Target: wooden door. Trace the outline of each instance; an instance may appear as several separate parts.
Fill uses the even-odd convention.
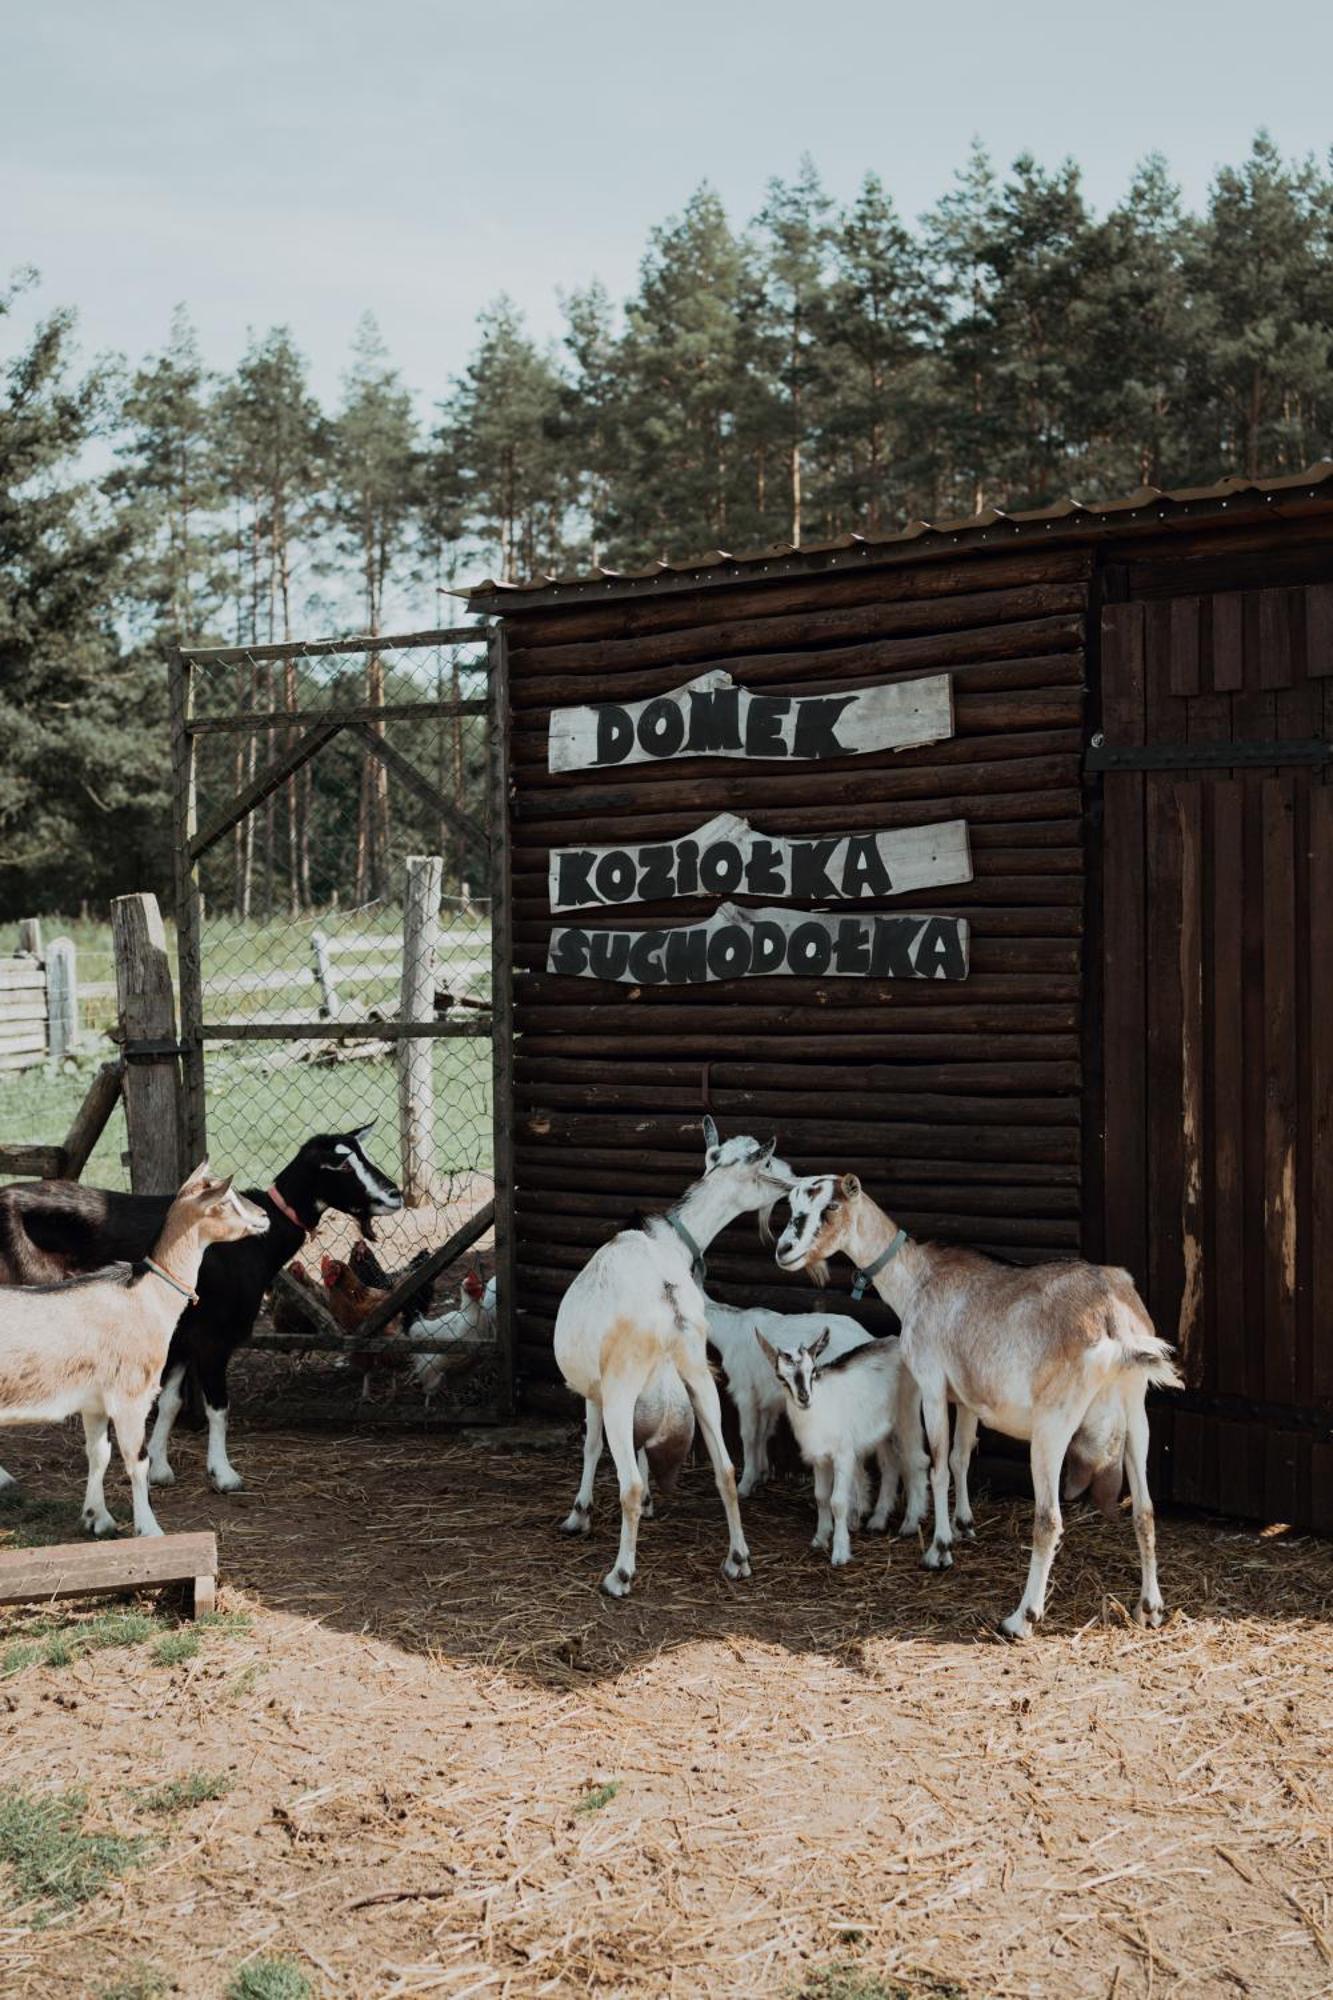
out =
[[[1103,785],[1104,1002],[1102,1022],[1105,1256],[1133,1271],[1162,1334],[1178,1343],[1189,1391],[1161,1421],[1171,1497],[1254,1517],[1333,1530],[1333,803],[1326,749],[1333,706],[1333,589],[1321,587],[1249,591],[1107,606],[1102,623],[1103,739],[1088,756]]]

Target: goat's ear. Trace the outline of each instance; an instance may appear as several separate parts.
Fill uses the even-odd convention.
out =
[[[222,1181],[210,1184],[207,1191],[209,1206],[217,1206],[230,1194],[234,1180],[234,1175],[229,1175]]]
[[[841,1194],[848,1199],[853,1199],[861,1194],[861,1185],[857,1176],[853,1174],[845,1174],[840,1177],[839,1187]]]
[[[711,1115],[705,1115],[703,1122],[703,1135],[705,1147],[710,1150],[718,1146],[720,1142],[718,1129]]]
[[[211,1170],[209,1161],[206,1156],[191,1173],[187,1175],[178,1192],[184,1192],[204,1185],[209,1179]]]
[[[777,1351],[756,1325],[753,1330],[757,1341],[762,1351],[776,1372],[778,1368],[779,1355]]]
[[[373,1130],[378,1121],[376,1117],[372,1119],[358,1128],[354,1128],[350,1135],[353,1139],[359,1143]]]
[[[828,1346],[831,1336],[831,1330],[827,1325],[808,1351],[813,1360],[817,1360]]]
[[[776,1152],[777,1136],[773,1135],[763,1148],[759,1157],[759,1165],[765,1165],[770,1161]]]

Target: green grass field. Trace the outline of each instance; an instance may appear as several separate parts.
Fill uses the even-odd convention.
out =
[[[312,1131],[341,1129],[378,1120],[372,1156],[391,1174],[401,1173],[396,1062],[393,1054],[327,1063],[292,1061],[296,1048],[318,1049],[322,1043],[240,1041],[209,1046],[204,1070],[211,1159],[249,1184],[266,1183]],[[396,1010],[400,961],[391,946],[377,953],[368,945],[398,934],[401,911],[381,908],[242,924],[229,917],[210,920],[204,930],[205,1017],[209,1021],[315,1019],[319,997],[312,973],[311,932],[318,925],[335,943],[333,960],[340,996],[354,1017],[373,1005]],[[115,999],[86,990],[114,983],[109,926],[56,916],[42,919],[45,939],[69,935],[77,946],[83,1034],[79,1057],[58,1074],[41,1067],[0,1076],[0,1142],[57,1143],[65,1136],[97,1066],[115,1051],[105,1032],[115,1021]],[[486,1038],[432,1041],[437,1169],[442,1175],[491,1168],[491,1047]],[[485,997],[489,990],[489,926],[475,919],[449,919],[439,957],[440,979],[454,991]],[[82,1176],[91,1185],[128,1187],[124,1117],[117,1108]],[[175,935],[168,925],[168,945],[174,959]]]

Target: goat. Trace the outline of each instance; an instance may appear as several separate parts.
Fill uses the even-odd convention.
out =
[[[706,1305],[701,1283],[704,1250],[718,1232],[740,1213],[759,1211],[761,1235],[775,1201],[795,1177],[774,1155],[776,1143],[746,1137],[720,1142],[715,1123],[705,1118],[705,1173],[669,1212],[643,1219],[599,1247],[560,1300],[555,1329],[555,1355],[567,1385],[585,1399],[586,1423],[582,1480],[564,1532],[589,1533],[595,1473],[605,1435],[618,1471],[621,1505],[621,1535],[617,1561],[602,1581],[602,1589],[614,1598],[629,1595],[635,1571],[638,1528],[654,1454],[662,1467],[678,1468],[688,1448],[686,1397],[705,1440],[728,1525],[729,1545],[722,1572],[734,1580],[752,1573],[737,1500],[735,1475],[723,1443],[718,1392],[708,1363]]]
[[[82,1419],[89,1467],[82,1522],[97,1535],[114,1532],[116,1524],[105,1504],[104,1482],[111,1452],[107,1426],[112,1423],[132,1488],[134,1528],[138,1535],[161,1535],[149,1501],[145,1429],[183,1301],[192,1302],[206,1248],[264,1234],[270,1227],[266,1212],[234,1191],[231,1179],[213,1182],[206,1161],[186,1180],[171,1203],[150,1256],[63,1281],[0,1290],[0,1424],[59,1421],[78,1411]],[[0,1474],[0,1486],[13,1483],[8,1474]]]
[[[844,1566],[852,1561],[848,1520],[856,1514],[857,1486],[863,1462],[872,1450],[880,1457],[882,1526],[886,1526],[898,1472],[897,1436],[905,1404],[919,1441],[919,1401],[915,1385],[902,1365],[899,1339],[861,1340],[824,1359],[834,1335],[827,1325],[809,1347],[800,1342],[792,1350],[775,1347],[755,1325],[754,1337],[786,1399],[787,1414],[805,1462],[813,1468],[818,1515],[813,1547],[831,1551],[832,1566]]]
[[[409,1334],[426,1338],[472,1342],[494,1334],[496,1322],[496,1278],[484,1282],[478,1272],[470,1268],[464,1275],[458,1307],[431,1319],[418,1316],[410,1304],[403,1317]],[[416,1353],[411,1358],[411,1376],[428,1403],[443,1379],[453,1370],[454,1357],[442,1352]]]
[[[232,1352],[249,1338],[266,1290],[330,1208],[353,1216],[364,1234],[373,1235],[373,1218],[402,1208],[401,1191],[372,1165],[361,1146],[374,1121],[344,1134],[318,1135],[307,1140],[266,1191],[244,1189],[246,1199],[265,1210],[271,1225],[263,1240],[214,1245],[208,1250],[199,1274],[198,1300],[181,1315],[168,1354],[149,1451],[149,1477],[152,1484],[171,1484],[175,1477],[166,1455],[171,1431],[181,1407],[186,1370],[194,1369],[202,1388],[208,1423],[207,1473],[216,1491],[231,1492],[244,1483],[227,1458],[227,1370]],[[30,1285],[90,1272],[115,1261],[142,1259],[161,1232],[172,1198],[98,1190],[79,1183],[50,1181],[10,1185],[0,1190],[0,1284]]]
[[[949,1401],[958,1405],[953,1457],[958,1494],[980,1422],[1029,1444],[1035,1503],[1033,1547],[1026,1586],[1017,1609],[1000,1622],[1003,1636],[1022,1640],[1044,1614],[1048,1579],[1062,1529],[1059,1482],[1067,1452],[1071,1455],[1072,1489],[1088,1482],[1105,1505],[1128,1473],[1141,1570],[1138,1622],[1160,1627],[1164,1613],[1156,1568],[1155,1525],[1147,1475],[1147,1386],[1181,1387],[1168,1344],[1159,1337],[1127,1271],[1074,1260],[1031,1268],[1001,1265],[973,1251],[915,1242],[865,1194],[856,1175],[805,1178],[790,1191],[791,1220],[778,1242],[775,1259],[784,1271],[806,1270],[823,1283],[829,1257],[841,1251],[870,1279],[901,1321],[901,1356],[920,1388],[930,1459],[935,1534],[922,1559],[928,1569],[949,1568],[954,1532],[970,1529],[970,1511],[949,1522]]]
[[[743,1451],[743,1470],[737,1493],[747,1499],[767,1478],[769,1444],[785,1403],[783,1384],[763,1357],[771,1348],[789,1353],[823,1335],[829,1361],[873,1342],[870,1334],[854,1319],[847,1315],[787,1314],[764,1309],[731,1307],[707,1298],[708,1341],[718,1353],[726,1373],[727,1389],[738,1411]],[[876,1451],[881,1475],[878,1502],[866,1525],[870,1532],[886,1532],[896,1493],[900,1466],[907,1486],[907,1508],[899,1533],[905,1536],[916,1533],[926,1513],[928,1460],[921,1439],[920,1401],[910,1376],[903,1372],[903,1406],[895,1412],[896,1447],[887,1437]]]

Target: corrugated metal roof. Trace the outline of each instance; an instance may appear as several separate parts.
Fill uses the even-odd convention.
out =
[[[566,576],[540,575],[520,584],[489,579],[456,592],[479,610],[519,609],[546,603],[609,597],[684,582],[716,583],[762,575],[851,566],[856,561],[873,560],[879,551],[906,550],[909,544],[931,554],[948,545],[1007,545],[1014,537],[1077,537],[1153,521],[1188,523],[1199,516],[1224,513],[1236,502],[1256,497],[1272,505],[1287,497],[1333,498],[1319,489],[1333,486],[1333,460],[1325,459],[1298,472],[1256,479],[1233,475],[1208,486],[1170,489],[1143,487],[1113,500],[1084,503],[1070,496],[1043,508],[1005,512],[992,508],[965,518],[913,522],[897,531],[874,535],[849,534],[829,542],[802,545],[778,544],[755,551],[732,552],[716,549],[682,562],[663,561],[641,570],[619,572],[606,569]]]

